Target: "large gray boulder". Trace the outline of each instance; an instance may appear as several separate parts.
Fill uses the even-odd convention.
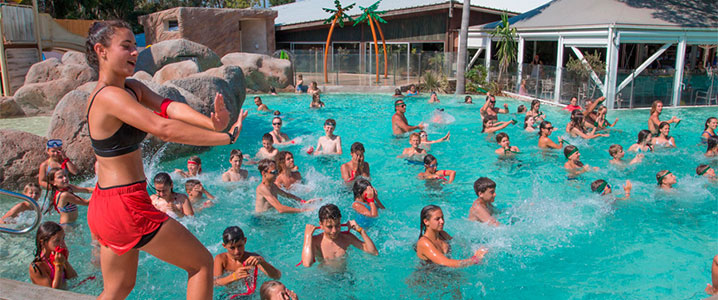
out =
[[[147,49],[140,52],[135,67],[135,72],[144,71],[152,75],[166,65],[185,60],[195,60],[201,72],[208,69],[221,66],[220,58],[209,48],[198,43],[183,39],[173,39],[164,41],[154,44]]]
[[[61,62],[64,64],[77,64],[84,65],[89,67],[85,54],[80,52],[74,51],[69,51],[62,55]]]
[[[14,98],[16,102],[28,116],[51,113],[57,104],[64,95],[78,86],[76,81],[64,78],[59,79],[46,82],[27,84],[23,86],[15,92]]]
[[[0,118],[19,117],[25,116],[25,114],[20,106],[16,103],[12,97],[0,97]]]
[[[47,136],[53,139],[61,139],[63,142],[63,150],[67,157],[77,166],[81,173],[80,175],[89,175],[93,173],[94,169],[95,156],[90,143],[86,117],[84,109],[90,94],[88,92],[77,90],[73,90],[65,95],[55,108],[51,118],[50,125]]]
[[[163,67],[158,71],[154,75],[152,79],[156,82],[160,84],[170,80],[179,79],[184,78],[189,76],[200,72],[199,67],[194,61],[190,60],[187,60],[169,64],[168,64]]]
[[[225,66],[230,65],[240,67],[244,73],[246,84],[246,88],[256,91],[269,92],[271,87],[282,90],[293,83],[293,72],[291,63],[289,60],[274,58],[268,55],[249,53],[236,53],[230,53],[222,57],[221,61]]]
[[[144,71],[139,71],[135,72],[131,78],[132,78],[144,81],[151,81],[153,80],[153,76],[148,73]]]
[[[50,81],[60,78],[61,74],[60,66],[61,62],[56,58],[50,58],[43,61],[33,64],[28,71],[25,77],[24,85],[35,83],[38,83]]]
[[[3,189],[20,190],[26,184],[32,182],[37,182],[38,166],[47,158],[44,150],[47,139],[27,132],[9,129],[0,129],[0,185]]]

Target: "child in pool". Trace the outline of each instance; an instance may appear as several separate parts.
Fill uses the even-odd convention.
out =
[[[229,161],[232,167],[229,170],[222,174],[222,181],[227,182],[242,181],[248,177],[248,171],[241,169],[242,163],[244,158],[241,150],[237,149],[233,149],[230,153],[230,157]]]
[[[660,188],[664,190],[670,190],[674,187],[672,186],[677,183],[677,177],[668,170],[661,170],[663,171],[659,171],[656,175],[657,183],[659,187]]]
[[[331,155],[335,154],[339,155],[343,154],[341,140],[340,136],[335,135],[334,132],[336,125],[336,121],[333,119],[327,119],[324,124],[325,136],[320,137],[318,140],[316,149],[311,149],[315,155]]]
[[[358,213],[369,218],[374,218],[378,217],[379,209],[386,209],[378,198],[378,194],[376,190],[367,179],[360,178],[355,181],[353,186],[354,202],[351,207]]]
[[[591,190],[595,193],[597,193],[602,196],[609,195],[612,193],[612,189],[610,185],[603,179],[595,180],[591,185]],[[623,197],[617,197],[614,199],[622,200],[626,200],[630,198],[632,187],[632,183],[627,179],[623,188],[625,193]]]
[[[626,155],[621,145],[614,144],[610,146],[608,151],[611,157],[610,163],[616,165],[625,165],[625,161],[623,161],[623,157]],[[644,156],[642,153],[638,153],[628,164],[631,165],[641,162]]]
[[[517,114],[524,114],[525,116],[526,112],[526,108],[525,105],[522,104],[517,107]]]
[[[439,139],[431,141],[428,140],[428,135],[426,131],[422,130],[419,133],[419,135],[421,140],[420,147],[429,150],[431,144],[440,143],[440,142],[449,141],[450,137],[450,132],[446,132],[448,133],[443,137]]]
[[[469,266],[479,264],[482,260],[488,250],[482,247],[477,250],[471,258],[462,260],[451,259],[446,256],[450,251],[450,246],[447,242],[453,238],[443,230],[444,224],[444,216],[440,207],[433,205],[428,205],[421,210],[420,219],[420,235],[415,248],[418,258],[423,262],[437,264],[443,266],[456,268]]]
[[[418,178],[424,180],[438,180],[440,179],[442,183],[452,183],[456,176],[456,171],[450,170],[438,170],[438,163],[436,158],[433,155],[429,154],[424,157],[424,161],[425,171],[418,174]],[[446,176],[450,176],[447,180]]]
[[[69,174],[76,175],[78,174],[78,168],[67,158],[62,150],[62,141],[58,139],[52,139],[47,142],[46,154],[48,155],[48,159],[40,164],[38,175],[38,182],[41,187],[48,187],[47,177],[51,168],[58,168],[65,169]]]
[[[321,108],[325,106],[324,102],[322,102],[320,98],[320,94],[318,92],[312,94],[312,100],[310,104],[310,108]]]
[[[351,184],[356,178],[360,176],[369,179],[371,175],[369,165],[364,159],[364,155],[365,151],[363,144],[359,142],[355,142],[350,148],[351,157],[350,161],[341,165],[340,169],[340,173],[345,183]]]
[[[440,103],[440,100],[439,100],[437,95],[436,92],[431,92],[430,98],[428,102],[431,103]]]
[[[64,169],[56,168],[52,168],[48,173],[47,179],[50,186],[49,192],[45,195],[52,197],[52,206],[48,207],[46,213],[52,208],[60,214],[60,225],[74,225],[79,215],[77,205],[81,205],[88,206],[90,200],[79,197],[73,193],[73,189],[70,187],[68,174]],[[87,193],[91,193],[92,189],[82,188],[83,192]]]
[[[707,286],[705,290],[706,293],[710,295],[718,295],[718,255],[716,255],[713,259],[711,270],[712,286],[711,284],[707,284]]]
[[[270,280],[263,283],[260,288],[260,300],[298,300],[297,295],[293,291],[288,289],[285,285],[278,281],[274,280]]]
[[[33,283],[37,285],[58,289],[66,289],[66,280],[77,277],[77,274],[68,259],[69,255],[64,239],[65,234],[63,228],[55,222],[44,222],[38,228],[36,235],[36,249],[34,259],[30,264],[29,271],[30,278]]]
[[[285,189],[289,189],[293,184],[302,180],[302,176],[294,162],[294,157],[292,153],[288,151],[281,151],[276,157],[276,165],[279,172],[275,182],[277,185]]]
[[[267,133],[262,136],[262,146],[258,151],[255,156],[256,158],[261,159],[267,159],[274,160],[279,151],[273,146],[273,138],[271,134]]]
[[[704,125],[704,130],[701,134],[701,141],[702,143],[706,143],[708,138],[711,137],[718,137],[718,136],[715,131],[718,126],[718,118],[714,117],[709,117],[706,121]]]
[[[228,251],[217,255],[214,257],[214,284],[217,286],[224,286],[240,280],[252,280],[250,274],[255,267],[267,276],[274,279],[280,279],[282,273],[261,256],[255,253],[245,251],[247,240],[241,228],[237,226],[230,226],[225,229],[222,236],[223,241],[222,246]],[[227,276],[221,277],[226,273],[230,272]]]
[[[401,155],[398,156],[398,158],[407,158],[412,160],[416,160],[420,161],[427,152],[425,149],[420,148],[421,140],[420,133],[415,132],[410,134],[409,141],[411,147],[404,149]]]
[[[675,137],[669,136],[670,132],[670,124],[666,122],[661,122],[659,126],[659,132],[658,136],[653,139],[653,143],[657,146],[661,146],[667,148],[676,148]]]
[[[317,199],[313,199],[306,201],[301,198],[280,189],[275,183],[279,171],[276,166],[276,162],[268,159],[263,159],[258,164],[258,170],[261,172],[262,180],[256,189],[255,212],[260,213],[268,211],[272,207],[276,209],[279,213],[298,213],[311,210],[310,208],[304,208],[300,209],[283,205],[277,198],[278,194],[284,197],[289,198],[303,204],[315,201]]]
[[[712,136],[707,139],[707,149],[704,155],[706,157],[714,157],[718,156],[718,137],[716,136]]]
[[[198,156],[192,156],[188,159],[187,164],[187,172],[184,171],[180,169],[175,169],[175,171],[174,172],[179,174],[180,175],[184,178],[195,177],[202,173],[202,166],[201,168],[202,163],[200,157]]]
[[[714,169],[709,166],[705,164],[700,164],[696,169],[696,175],[704,177],[710,180],[717,180],[718,178],[717,179]]]
[[[501,146],[497,149],[494,152],[500,156],[512,156],[519,152],[519,148],[515,146],[511,146],[510,143],[508,134],[502,132],[496,135],[496,139],[497,143]]]
[[[215,200],[215,197],[205,189],[199,180],[194,179],[190,179],[185,182],[185,189],[189,200],[192,205],[196,205],[200,203],[204,198],[208,199],[201,205],[204,207],[210,206],[214,203],[210,200]]]
[[[254,98],[254,102],[257,107],[257,111],[267,112],[271,111],[266,104],[263,104],[261,99],[259,96],[255,96]]]
[[[378,252],[372,240],[363,228],[362,228],[353,220],[348,221],[349,228],[357,232],[361,235],[362,241],[353,234],[349,232],[342,232],[341,227],[341,213],[338,207],[333,204],[326,204],[319,209],[319,215],[320,227],[310,224],[305,225],[304,242],[302,256],[302,265],[310,268],[317,258],[321,261],[336,261],[344,257],[350,245],[360,249],[365,252],[377,256]],[[318,229],[322,229],[323,233],[316,235],[313,233]]]
[[[176,193],[173,190],[173,182],[169,174],[162,172],[156,175],[153,180],[156,191],[156,194],[151,195],[150,198],[154,207],[163,212],[180,218],[188,215],[193,217],[194,211],[192,206],[186,194]]]
[[[528,116],[528,114],[524,119],[524,131],[529,132],[535,132],[536,130],[534,127],[536,118],[532,116]]]
[[[564,148],[564,153],[567,160],[568,161],[564,164],[564,168],[569,172],[571,176],[576,176],[591,170],[591,166],[584,164],[580,161],[580,153],[578,148],[572,145],[569,145]],[[593,167],[593,170],[596,171],[600,168],[597,167]]]
[[[15,223],[10,219],[17,217],[21,213],[25,211],[32,210],[33,208],[31,204],[25,201],[23,201],[13,206],[7,213],[5,213],[0,219],[0,224]],[[40,187],[37,183],[32,182],[25,185],[23,190],[23,194],[31,198],[36,201],[38,201],[41,194],[42,193]]]
[[[484,117],[483,122],[482,133],[493,133],[495,132],[503,129],[510,125],[516,124],[516,120],[498,122],[494,117],[490,116],[485,118]]]
[[[539,126],[539,133],[538,131],[539,136],[538,147],[544,149],[559,149],[563,148],[564,141],[560,136],[558,139],[560,144],[557,144],[549,138],[550,134],[554,131],[554,128],[550,122],[546,121],[542,121]]]
[[[499,226],[500,224],[493,216],[494,208],[493,204],[496,195],[495,191],[496,187],[496,183],[492,180],[486,177],[480,177],[473,183],[474,190],[478,198],[473,203],[469,211],[469,220],[485,223],[494,226]]]
[[[652,142],[653,138],[650,131],[646,130],[641,130],[638,134],[637,142],[629,147],[628,151],[633,152],[653,152],[653,147]]]

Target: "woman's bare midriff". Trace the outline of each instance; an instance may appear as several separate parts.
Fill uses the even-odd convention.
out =
[[[141,149],[139,149],[130,153],[114,157],[104,157],[96,156],[97,160],[97,165],[98,185],[103,188],[129,184],[145,180],[146,177],[144,172],[141,153]]]

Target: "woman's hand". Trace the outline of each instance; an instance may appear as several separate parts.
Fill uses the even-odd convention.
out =
[[[222,94],[216,93],[214,101],[214,105],[215,111],[211,113],[210,119],[212,120],[213,127],[215,131],[221,131],[226,128],[229,121],[229,112],[226,107],[223,96]]]

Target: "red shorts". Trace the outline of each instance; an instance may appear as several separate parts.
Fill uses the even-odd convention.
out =
[[[92,194],[87,217],[91,232],[96,236],[99,243],[110,248],[119,255],[126,253],[138,243],[143,235],[150,233],[158,229],[162,223],[169,218],[166,214],[156,209],[152,204],[146,189],[146,181],[109,188],[101,188],[97,185]]]

